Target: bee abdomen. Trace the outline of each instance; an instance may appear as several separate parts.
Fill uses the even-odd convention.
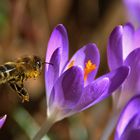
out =
[[[16,67],[14,65],[6,64],[5,65],[1,65],[0,68],[0,84],[3,83],[8,82],[6,81],[10,80],[11,74],[13,73],[10,73],[14,71],[12,70]]]

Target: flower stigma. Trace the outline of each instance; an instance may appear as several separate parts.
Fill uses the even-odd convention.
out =
[[[84,71],[84,81],[86,81],[89,73],[90,73],[94,70],[96,69],[96,65],[91,62],[91,60],[88,60],[85,66]]]

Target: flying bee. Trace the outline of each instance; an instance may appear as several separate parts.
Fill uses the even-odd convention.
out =
[[[23,82],[29,78],[35,78],[39,76],[41,72],[43,63],[48,63],[46,62],[42,62],[41,58],[37,56],[28,56],[30,57],[25,57],[18,59],[14,62],[8,62],[3,65],[0,65],[0,84],[8,83],[12,89],[16,91],[22,100],[22,102],[27,101],[29,101],[29,95],[27,91],[24,86]],[[49,62],[48,64],[50,64]]]

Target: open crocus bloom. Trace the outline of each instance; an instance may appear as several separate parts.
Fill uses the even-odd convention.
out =
[[[1,118],[0,119],[0,129],[2,127],[6,119],[7,115],[5,115]]]
[[[135,21],[136,22],[140,23],[140,13],[139,15],[140,11],[140,0],[123,0],[128,12],[128,16],[130,17],[130,21],[133,22]]]
[[[115,136],[115,140],[140,140],[140,95],[136,95],[138,96],[133,97],[128,103],[123,110],[121,114],[117,124]]]
[[[111,93],[119,87],[128,75],[129,69],[126,65],[114,70],[107,74],[102,76],[95,80],[95,77],[98,70],[99,64],[100,59],[99,52],[95,44],[88,44],[83,47],[76,52],[72,58],[68,62],[68,39],[66,30],[63,25],[58,25],[53,31],[50,38],[48,45],[48,49],[46,55],[46,62],[52,63],[52,65],[46,65],[45,74],[46,89],[47,105],[48,106],[47,111],[48,118],[53,118],[55,122],[71,115],[84,110],[101,101],[111,95]]]
[[[129,75],[123,84],[123,85],[120,91],[120,95],[117,99],[116,94],[114,97],[114,101],[118,108],[122,108],[127,101],[133,96],[138,93],[139,93],[140,89],[140,76],[139,72],[140,68],[140,37],[140,29],[139,29],[135,31],[132,25],[131,24],[127,24],[123,26],[117,26],[113,31],[111,34],[109,39],[107,53],[108,51],[108,62],[110,70],[113,70],[123,65],[131,66],[130,67],[130,73]]]

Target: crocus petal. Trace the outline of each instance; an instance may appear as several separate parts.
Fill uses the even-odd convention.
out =
[[[134,46],[134,26],[133,28],[132,24],[128,23],[124,25],[123,28],[123,45],[122,43],[123,47],[122,45],[123,49],[122,47],[123,51],[122,49],[123,53],[123,60],[127,59],[126,58],[129,54],[129,53],[135,49]]]
[[[103,100],[109,96],[112,95],[113,91],[117,89],[123,82],[127,76],[129,71],[129,68],[125,66],[123,66],[119,68],[105,75],[104,75],[101,77],[97,79],[91,84],[86,87],[85,88],[81,99],[80,100],[79,105],[78,103],[77,107],[80,111],[85,110],[85,109],[90,107],[91,106],[92,106],[97,103]]]
[[[81,68],[76,66],[73,66],[63,73],[60,77],[56,82],[52,90],[50,97],[48,109],[48,114],[54,113],[51,111],[54,111],[58,109],[64,111],[61,114],[67,110],[74,108],[77,103],[79,100],[81,96],[83,88],[84,83],[83,78],[83,72]]]
[[[109,38],[108,46],[107,51],[108,55],[107,53],[108,59],[108,63],[110,70],[116,69],[117,67],[123,64],[122,44],[122,37],[123,31],[122,26],[117,26],[112,32]]]
[[[126,103],[130,98],[136,94],[138,94],[140,91],[140,72],[139,74],[140,66],[140,48],[138,48],[136,49],[130,53],[126,59],[125,63],[124,63],[125,65],[130,66],[131,70],[130,71],[129,77],[128,75],[127,79],[123,85],[122,92],[120,95],[118,104],[121,106],[122,105]]]
[[[134,29],[132,25],[131,24],[127,24],[123,26],[117,26],[112,32],[109,39],[107,51],[108,55],[108,60],[109,68],[112,70],[117,68],[122,65],[125,59],[130,52],[134,49],[133,46],[133,42],[134,38],[133,40]]]
[[[130,121],[128,123],[123,133],[119,139],[117,136],[116,134],[115,136],[115,140],[132,140],[132,139],[136,140],[140,140],[140,114],[135,114],[137,115],[134,115]]]
[[[140,28],[136,30],[134,36],[134,47],[136,48],[140,48]]]
[[[83,47],[76,52],[69,62],[68,65],[73,61],[74,61],[74,65],[78,65],[82,67],[84,69],[86,64],[88,61],[89,59],[93,64],[97,65],[96,66],[95,70],[94,70],[90,73],[89,74],[86,81],[86,85],[87,85],[93,81],[98,70],[100,59],[99,51],[95,44],[90,44],[92,43],[88,44]]]
[[[104,79],[100,79],[96,80],[84,88],[82,96],[79,102],[76,106],[73,112],[75,111],[76,112],[80,112],[86,109],[87,108],[88,108],[95,104],[97,99],[101,97],[103,94],[107,94],[107,90],[109,86],[109,79],[107,78],[102,78]]]
[[[59,72],[60,58],[61,57],[60,54],[60,48],[57,48],[52,55],[52,58],[51,56],[50,63],[52,63],[48,65],[48,69],[45,69],[45,80],[46,88],[47,94],[46,92],[47,101],[48,101],[50,94],[55,82],[59,76]]]
[[[125,137],[120,140],[124,140],[140,140],[140,130],[139,129],[135,129],[135,130],[130,131],[132,132],[126,133],[126,135],[124,136]],[[125,138],[126,139],[124,139],[124,138]]]
[[[124,4],[125,4],[128,10],[129,16],[130,17],[132,18],[129,20],[134,21],[140,22],[140,17],[139,13],[140,9],[140,1],[138,0],[124,0]]]
[[[7,115],[5,115],[1,118],[0,119],[0,129],[2,127],[6,119]]]
[[[66,63],[68,59],[68,38],[66,30],[64,26],[60,24],[60,25],[57,26],[53,31],[50,38],[48,45],[46,56],[46,62],[49,62],[51,58],[52,55],[57,48],[61,48],[61,54],[60,52],[61,56],[60,67],[60,73]],[[45,69],[48,69],[48,67],[46,66],[47,68]]]
[[[114,140],[119,140],[125,131],[128,125],[129,125],[129,128],[132,128],[132,125],[133,123],[133,125],[137,125],[136,124],[131,122],[133,122],[134,119],[136,119],[137,115],[140,115],[140,107],[139,109],[140,103],[140,95],[133,97],[128,103],[123,110],[118,121],[116,131],[115,137],[116,139]],[[132,124],[131,125],[130,126],[130,121]]]
[[[122,66],[120,67],[115,70],[114,70],[103,76],[101,77],[105,78],[103,77],[108,77],[110,81],[109,93],[115,92],[113,91],[117,89],[118,89],[125,80],[127,77],[129,73],[129,67],[127,66]]]

